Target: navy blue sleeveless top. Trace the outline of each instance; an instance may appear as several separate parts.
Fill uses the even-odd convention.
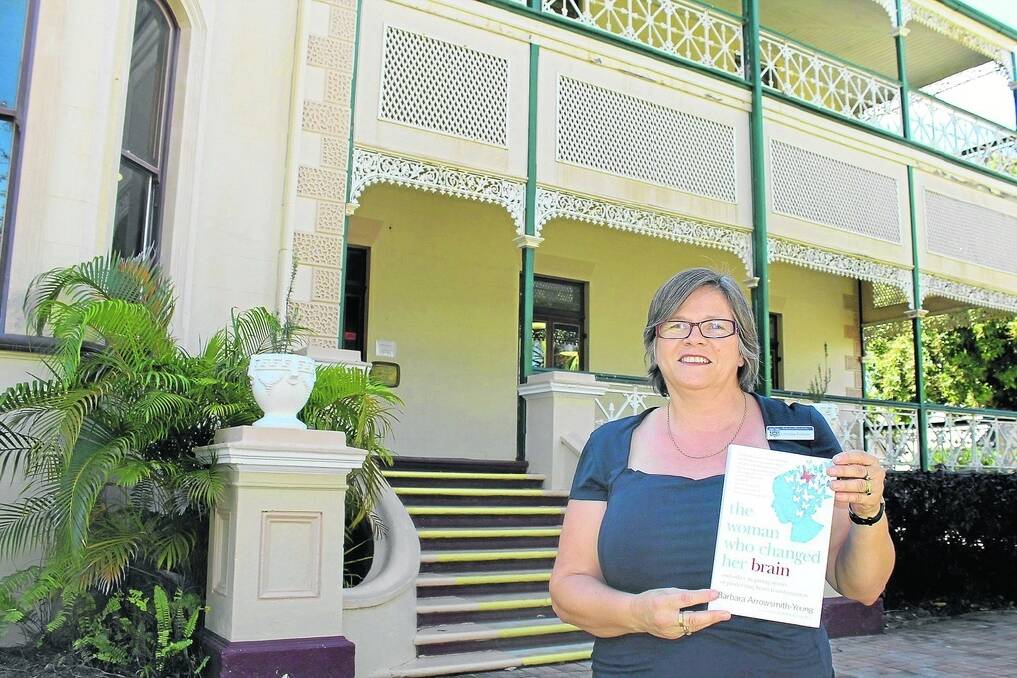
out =
[[[608,502],[598,537],[598,554],[606,585],[631,594],[662,587],[701,589],[710,586],[724,477],[719,475],[696,480],[679,476],[644,473],[627,467],[633,431],[650,411],[604,424],[592,434],[580,458],[569,498]],[[661,678],[672,676],[771,676],[811,678],[833,676],[830,646],[826,630],[735,616],[687,637],[670,640],[639,633],[595,640],[592,661],[594,678],[622,676]],[[768,441],[771,449],[828,458],[842,450],[826,420],[811,405],[791,404],[754,394],[761,409],[764,425],[804,425],[815,427],[814,441]]]

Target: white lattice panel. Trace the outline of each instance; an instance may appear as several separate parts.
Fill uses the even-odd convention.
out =
[[[927,247],[930,252],[984,266],[1017,274],[1017,261],[1013,254],[1013,243],[1017,233],[1017,218],[982,206],[948,197],[925,189],[924,194]]]
[[[385,30],[379,118],[469,139],[502,146],[507,146],[509,85],[509,63],[505,58],[388,25]]]
[[[773,139],[770,146],[770,173],[772,189],[772,208],[774,212],[895,243],[901,243],[901,227],[899,213],[898,183],[893,177],[878,173]]]
[[[582,166],[732,203],[737,199],[735,132],[732,126],[697,116],[623,93],[561,75],[558,81],[556,157],[558,161]]]

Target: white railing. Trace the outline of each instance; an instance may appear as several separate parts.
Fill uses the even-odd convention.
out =
[[[909,92],[909,111],[911,135],[914,140],[942,151],[1017,177],[1017,132],[952,106],[933,97],[919,92]]]
[[[950,470],[983,470],[1006,471],[1017,470],[1017,416],[993,415],[968,412],[930,410],[928,414],[928,440],[930,464],[934,466],[940,464]]]
[[[617,383],[598,378],[598,384],[607,387],[606,393],[595,398],[594,426],[598,427],[607,422],[638,414],[651,407],[664,404],[665,399],[656,393],[647,385]]]
[[[847,64],[769,31],[760,31],[761,77],[764,84],[787,95],[839,114],[874,125],[893,133],[902,134],[899,84],[895,81]]]
[[[864,403],[847,403],[827,401],[818,405],[843,449],[862,449],[877,457],[886,468],[897,470],[910,470],[920,468],[918,425],[918,409],[910,407]],[[780,399],[790,402],[796,401],[815,405],[817,401],[796,397],[781,397]]]
[[[741,76],[743,45],[742,28],[740,20],[687,0],[542,0],[543,11],[622,37],[719,71]]]

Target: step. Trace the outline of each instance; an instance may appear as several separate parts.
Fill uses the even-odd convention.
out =
[[[438,485],[455,487],[540,489],[545,479],[543,474],[472,472],[416,471],[386,470],[382,472],[392,487],[427,487]]]
[[[453,572],[471,568],[479,570],[508,569],[531,567],[551,567],[557,554],[557,548],[522,548],[520,549],[468,550],[441,550],[425,551],[421,553],[421,572]]]
[[[436,457],[418,457],[396,456],[390,469],[398,470],[480,472],[509,473],[525,473],[528,465],[526,461],[508,460],[485,460],[458,458]]]
[[[457,562],[490,561],[531,559],[554,559],[557,554],[557,549],[519,549],[515,550],[478,550],[456,551],[429,551],[421,552],[421,562]]]
[[[394,491],[406,506],[487,506],[492,504],[502,506],[540,506],[551,507],[564,506],[568,500],[568,492],[563,490],[547,490],[534,488],[520,489],[490,488],[422,487],[395,487]]]
[[[585,642],[534,648],[523,648],[459,653],[421,657],[393,669],[391,675],[395,678],[417,678],[508,669],[573,661],[582,661],[590,658],[593,646],[592,642]]]
[[[473,528],[417,529],[422,550],[510,549],[543,548],[556,548],[561,531],[560,526],[542,527],[495,527]]]
[[[562,524],[565,511],[565,506],[409,506],[405,508],[418,528],[429,527],[441,528],[458,527],[511,526],[554,526]]]
[[[421,540],[428,539],[453,539],[511,537],[560,537],[561,527],[520,527],[518,528],[460,528],[438,529],[423,529],[417,530],[418,536]]]
[[[419,599],[416,610],[419,627],[465,622],[485,622],[505,620],[538,620],[552,618],[556,616],[552,608],[550,596],[547,591],[529,593],[514,593],[467,596],[445,596]]]
[[[545,593],[535,593],[533,594],[505,594],[481,595],[469,597],[463,596],[449,596],[424,599],[418,601],[416,610],[418,614],[426,614],[513,609],[525,609],[547,607],[551,605],[551,598]]]
[[[420,646],[475,640],[486,640],[536,636],[578,631],[579,627],[562,622],[557,617],[535,622],[508,621],[485,623],[471,623],[439,625],[419,628],[414,639],[415,645]]]
[[[516,583],[532,581],[551,581],[551,569],[513,569],[495,573],[474,571],[451,574],[445,574],[428,572],[419,574],[416,581],[418,590],[437,587],[475,587],[480,584],[501,583]]]
[[[517,592],[542,592],[546,594],[551,573],[550,568],[531,568],[527,569],[516,569],[493,572],[476,570],[454,573],[420,573],[416,580],[417,593],[418,599],[453,595],[468,596]]]
[[[481,623],[466,623],[446,624],[418,629],[414,641],[419,656],[516,647],[534,647],[559,644],[572,641],[577,642],[589,636],[584,631],[573,625],[561,622],[556,616],[548,619],[534,620],[512,620]]]

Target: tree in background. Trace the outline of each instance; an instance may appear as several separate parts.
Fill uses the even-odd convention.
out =
[[[928,401],[959,406],[1017,410],[1017,316],[984,309],[970,309],[951,314],[926,318],[923,324],[923,344],[925,355],[926,397]],[[865,328],[865,366],[869,397],[900,401],[915,400],[914,359],[910,322],[884,324]]]

